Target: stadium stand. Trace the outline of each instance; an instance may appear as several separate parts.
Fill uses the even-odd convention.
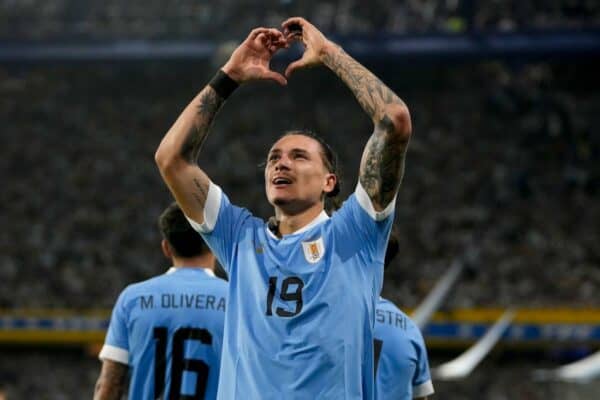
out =
[[[382,0],[367,2],[356,0],[303,1],[289,0],[248,1],[228,0],[216,2],[206,2],[191,0],[179,0],[176,7],[159,0],[131,0],[126,2],[117,0],[91,0],[84,2],[75,0],[29,1],[1,0],[0,5],[0,40],[54,40],[67,38],[71,40],[148,39],[239,39],[254,26],[263,25],[278,26],[288,15],[303,15],[327,32],[340,35],[389,33],[393,34],[442,32],[453,33],[468,31],[517,31],[533,29],[552,29],[598,27],[600,23],[600,6],[596,1],[578,0],[554,0],[550,1],[532,0],[489,1],[457,0],[412,0],[401,2]]]
[[[386,295],[410,308],[417,305],[453,257],[459,256],[467,246],[475,246],[479,254],[477,278],[460,283],[448,306],[599,306],[598,231],[590,221],[599,220],[598,195],[598,139],[592,132],[600,114],[598,96],[592,89],[593,66],[531,65],[515,70],[496,64],[451,68],[438,77],[440,87],[418,84],[429,72],[395,70],[383,79],[399,86],[412,110],[416,132],[398,208],[398,223],[403,231],[403,256],[392,272]],[[189,96],[208,79],[212,67],[205,65],[154,65],[144,66],[101,66],[6,69],[2,72],[0,108],[5,120],[2,168],[5,203],[0,301],[2,307],[108,307],[124,284],[154,274],[162,260],[154,246],[157,234],[147,226],[170,197],[161,185],[151,157],[160,138]],[[258,164],[263,158],[270,138],[298,123],[321,131],[339,148],[344,165],[346,194],[354,184],[358,161],[347,156],[358,153],[371,128],[352,98],[324,72],[303,73],[284,90],[268,85],[245,88],[230,101],[209,140],[211,177],[229,189],[233,198],[268,217],[269,209],[260,196],[249,189],[263,180]],[[324,94],[311,105],[302,98],[309,98],[315,84]],[[587,87],[568,87],[576,73]],[[263,109],[290,116],[274,121]],[[96,285],[99,274],[110,286]]]
[[[367,2],[355,0],[318,1],[268,0],[204,2],[193,0],[181,0],[175,5],[157,0],[99,1],[54,0],[49,2],[0,0],[0,62],[12,61],[148,59],[181,58],[206,59],[229,51],[249,30],[258,25],[277,26],[289,15],[304,15],[356,56],[384,59],[401,56],[418,57],[428,56],[431,61],[457,53],[472,58],[493,57],[548,58],[557,56],[557,52],[575,55],[598,53],[600,30],[600,7],[594,1],[584,0],[523,1],[423,0],[398,1],[380,0]]]
[[[543,60],[466,61],[378,62],[369,65],[410,104],[415,129],[397,210],[401,255],[389,269],[383,295],[407,309],[416,308],[455,258],[468,260],[468,278],[459,280],[443,308],[458,321],[453,309],[543,309],[560,317],[580,314],[584,329],[597,329],[600,323],[586,311],[600,309],[600,232],[597,227],[600,216],[600,138],[593,129],[600,124],[599,58],[560,59],[559,55],[550,63]],[[159,273],[164,265],[153,221],[170,199],[152,160],[159,141],[183,106],[210,79],[216,67],[209,61],[148,61],[133,63],[7,63],[0,65],[0,86],[2,207],[0,225],[0,332],[12,323],[29,324],[32,318],[7,319],[25,309],[47,309],[76,315],[74,326],[88,326],[76,313],[91,309],[109,310],[123,286]],[[256,24],[277,25],[284,16],[303,13],[326,31],[339,35],[359,34],[368,36],[433,33],[527,32],[534,30],[597,29],[600,25],[600,6],[595,1],[466,1],[438,0],[395,2],[324,1],[219,2],[179,1],[175,8],[158,1],[0,0],[0,40],[4,43],[93,43],[106,40],[238,40]],[[273,137],[288,128],[307,127],[322,133],[338,149],[344,173],[343,193],[348,194],[355,184],[359,152],[370,132],[370,124],[348,92],[324,70],[300,72],[285,90],[268,84],[243,88],[229,100],[206,144],[210,177],[226,188],[232,199],[268,218],[271,212],[262,193],[253,191],[263,180],[260,164]],[[529,373],[535,369],[551,369],[590,354],[599,343],[572,342],[569,354],[559,349],[578,334],[559,332],[554,337],[566,337],[558,346],[505,354],[494,350],[464,382],[435,382],[440,399],[591,399],[599,392],[598,380],[586,385],[534,382]],[[77,336],[62,342],[72,346],[50,350],[26,344],[16,347],[0,333],[0,384],[9,398],[60,399],[90,397],[99,366],[94,353],[81,350]],[[435,320],[426,332],[434,348],[432,368],[459,355],[439,346],[444,321]],[[465,318],[473,333],[485,317]],[[93,319],[94,338],[100,337],[104,320]],[[323,93],[313,102],[315,89]]]

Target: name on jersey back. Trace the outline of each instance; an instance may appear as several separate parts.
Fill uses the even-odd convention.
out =
[[[396,312],[382,309],[376,309],[376,322],[383,324],[387,324],[401,329],[406,331],[407,325],[406,317]]]
[[[187,294],[183,293],[164,293],[159,295],[143,295],[139,296],[139,304],[142,310],[158,308],[172,309],[183,308],[206,309],[210,310],[225,311],[226,302],[225,298],[211,295],[192,293]]]

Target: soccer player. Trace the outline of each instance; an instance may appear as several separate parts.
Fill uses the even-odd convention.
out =
[[[370,399],[374,398],[373,377],[373,327],[376,301],[381,289],[385,248],[393,218],[395,201],[403,172],[404,158],[411,131],[409,111],[403,101],[370,72],[303,18],[294,17],[282,23],[283,30],[260,28],[254,29],[212,80],[188,105],[162,140],[155,157],[163,178],[194,227],[201,233],[229,275],[229,295],[218,399]],[[216,114],[238,85],[257,80],[273,80],[284,85],[294,70],[315,65],[325,65],[346,84],[373,122],[374,129],[362,156],[359,181],[354,192],[331,218],[324,212],[324,198],[339,192],[334,153],[320,138],[307,132],[289,132],[278,139],[268,152],[264,174],[267,199],[275,210],[275,223],[267,224],[245,209],[234,206],[219,186],[212,182],[201,168],[200,150]],[[269,64],[274,53],[287,47],[294,39],[306,46],[302,57],[289,65],[284,76],[270,69]],[[339,135],[355,134],[348,132],[334,132]]]
[[[158,224],[163,236],[161,244],[163,254],[172,260],[172,267],[164,274],[145,281],[128,286],[120,295],[114,308],[105,342],[99,356],[103,363],[101,372],[95,388],[95,400],[120,399],[126,385],[126,376],[130,368],[129,399],[214,399],[216,395],[221,355],[227,291],[227,282],[215,277],[213,273],[215,258],[197,232],[192,229],[177,204],[173,203],[160,216]]]
[[[380,297],[377,304],[374,335],[376,392],[378,400],[408,400],[415,398],[426,400],[434,391],[429,368],[427,351],[421,332],[411,319],[391,302]],[[392,231],[385,257],[385,269],[395,257],[399,249],[398,239],[394,231]]]

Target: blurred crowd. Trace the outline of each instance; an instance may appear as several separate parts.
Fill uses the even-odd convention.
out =
[[[440,68],[372,66],[375,71],[410,105],[414,132],[408,155],[404,180],[397,203],[396,220],[401,236],[399,257],[388,270],[384,294],[404,307],[416,307],[455,258],[467,263],[469,272],[459,283],[446,306],[451,307],[501,306],[600,306],[600,229],[600,138],[593,129],[600,124],[600,98],[595,75],[599,64],[590,62],[575,64],[534,64],[518,66],[495,63]],[[41,307],[110,308],[123,286],[165,271],[169,266],[160,251],[156,218],[171,199],[154,164],[154,153],[162,137],[189,100],[206,84],[215,68],[207,64],[148,63],[127,65],[15,66],[0,69],[0,114],[4,123],[2,130],[0,240],[0,308]],[[273,140],[287,129],[310,128],[322,134],[338,152],[343,170],[343,196],[347,196],[355,186],[361,152],[373,126],[349,92],[328,70],[318,69],[297,73],[285,89],[270,83],[245,85],[230,98],[218,117],[203,151],[203,167],[234,201],[266,219],[272,211],[265,198],[261,165]]]
[[[19,400],[23,399],[54,400],[92,399],[94,391],[94,385],[100,370],[100,361],[82,351],[62,348],[52,350],[47,349],[41,350],[9,350],[3,349],[3,357],[0,357],[0,400]]]
[[[456,259],[468,267],[444,307],[600,307],[600,135],[600,86],[597,76],[599,61],[570,60],[553,64],[489,63],[446,66],[387,64],[369,66],[406,101],[412,113],[414,135],[408,153],[404,181],[397,202],[396,224],[401,235],[399,256],[386,272],[384,295],[405,309],[417,306]],[[0,161],[0,308],[110,308],[125,285],[164,272],[169,266],[160,249],[156,218],[172,200],[154,165],[154,153],[160,140],[182,109],[210,78],[217,67],[208,63],[145,62],[128,64],[0,65],[1,156]],[[9,42],[54,40],[67,41],[127,39],[238,40],[256,25],[276,26],[289,15],[303,15],[330,35],[506,32],[600,27],[600,2],[592,0],[444,0],[218,1],[178,0],[175,4],[158,0],[0,0],[0,40]],[[267,219],[273,211],[264,198],[262,162],[272,141],[285,130],[307,127],[323,135],[338,152],[343,170],[342,197],[351,193],[356,183],[360,154],[373,127],[349,92],[330,72],[317,69],[298,73],[285,89],[266,83],[243,86],[227,101],[203,150],[203,165],[212,179],[222,187],[234,202]],[[91,397],[100,365],[94,356],[80,350],[16,348],[0,348],[0,398],[66,399]],[[474,399],[594,399],[599,382],[582,386],[540,383],[531,380],[531,370],[565,362],[556,360],[537,361],[531,354],[503,361],[494,353],[464,382],[434,382],[438,398],[457,400]],[[432,367],[450,359],[434,353]]]
[[[374,64],[368,66],[403,98],[411,110],[414,133],[409,150],[404,181],[397,201],[396,222],[400,235],[400,255],[386,271],[384,295],[405,309],[417,306],[456,259],[468,267],[444,307],[600,307],[600,137],[594,128],[600,125],[599,61],[573,60],[567,62],[523,64],[518,62],[445,65]],[[162,137],[183,108],[214,74],[216,65],[205,62],[142,62],[128,64],[0,65],[1,156],[0,161],[0,308],[110,308],[125,285],[163,272],[170,266],[160,250],[156,218],[172,200],[154,164],[154,153]],[[218,1],[178,0],[176,8],[163,1],[0,0],[0,40],[181,39],[239,40],[255,25],[277,25],[289,15],[304,15],[328,33],[347,34],[505,31],[599,27],[600,2],[588,0],[512,1],[423,0],[393,1]],[[355,187],[360,155],[373,126],[349,92],[328,70],[316,69],[295,74],[286,89],[265,82],[240,88],[221,110],[203,151],[203,167],[236,203],[267,219],[273,213],[264,196],[262,163],[273,140],[286,130],[306,127],[322,134],[338,153],[343,171],[342,197],[349,195]],[[8,398],[65,399],[90,397],[100,364],[89,354],[61,348],[54,350],[12,349],[0,348],[0,389]],[[543,366],[532,357],[504,362],[493,353],[465,382],[435,382],[438,399],[590,399],[599,391],[597,383],[584,386],[532,382],[530,370]],[[430,365],[435,366],[450,358],[436,354]]]
[[[277,26],[289,16],[300,15],[309,19],[327,33],[343,35],[356,34],[390,33],[394,34],[413,33],[484,31],[503,31],[600,27],[600,3],[594,0],[488,0],[484,1],[466,0],[375,0],[371,1],[351,0],[308,1],[288,0],[246,1],[232,0],[212,1],[180,0],[175,4],[159,0],[50,0],[0,0],[0,40],[7,40],[154,39],[239,39],[255,26],[264,25]]]

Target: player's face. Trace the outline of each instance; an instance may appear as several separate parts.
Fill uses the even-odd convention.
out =
[[[323,193],[333,190],[336,180],[335,175],[329,172],[323,162],[320,144],[316,140],[306,136],[293,134],[282,137],[272,147],[267,157],[265,172],[265,187],[268,200],[274,206],[279,207],[288,212],[294,213],[303,211],[322,202]]]

